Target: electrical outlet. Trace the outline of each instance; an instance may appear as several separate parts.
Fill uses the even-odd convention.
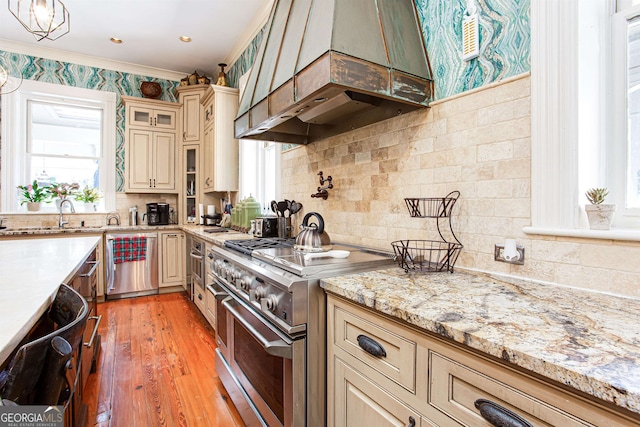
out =
[[[494,251],[494,260],[496,261],[514,264],[519,265],[524,265],[525,253],[525,249],[521,246],[517,246],[516,249],[520,255],[519,259],[516,261],[507,261],[504,257],[504,244],[496,244]]]

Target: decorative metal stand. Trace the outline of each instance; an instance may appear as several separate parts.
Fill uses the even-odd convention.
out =
[[[404,198],[405,202],[411,216],[417,218],[435,218],[438,233],[442,241],[422,240],[402,240],[391,242],[399,265],[406,272],[412,271],[419,272],[439,272],[446,271],[453,272],[454,265],[463,247],[453,231],[451,220],[452,209],[460,195],[460,191],[454,191],[442,198]],[[442,219],[448,219],[449,230],[455,242],[449,242],[443,235],[440,223]]]
[[[329,176],[326,178],[323,177],[323,172],[321,171],[316,174],[320,177],[319,179],[320,185],[317,189],[317,193],[311,195],[312,198],[321,198],[325,201],[328,197],[328,190],[333,188],[332,180],[332,176]],[[326,182],[330,183],[328,185],[323,187]]]

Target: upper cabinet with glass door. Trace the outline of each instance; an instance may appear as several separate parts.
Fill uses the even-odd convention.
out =
[[[176,115],[177,117],[176,110],[153,108],[137,105],[131,105],[128,111],[128,124],[131,126],[135,126],[148,127],[158,129],[167,129],[176,130]]]

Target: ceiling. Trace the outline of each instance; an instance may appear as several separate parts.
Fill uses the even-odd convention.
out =
[[[20,53],[31,53],[31,49],[54,49],[63,55],[79,54],[97,58],[144,66],[187,75],[196,70],[200,75],[217,76],[219,70],[218,63],[236,59],[241,50],[261,26],[269,11],[272,0],[62,0],[70,14],[70,32],[54,41],[45,39],[39,42],[22,27],[6,6],[0,6],[0,49],[11,50],[7,45],[20,47]],[[179,36],[189,36],[193,40],[189,43],[180,41]],[[110,41],[111,37],[119,38],[124,42],[118,45]],[[118,69],[126,72],[126,66]]]

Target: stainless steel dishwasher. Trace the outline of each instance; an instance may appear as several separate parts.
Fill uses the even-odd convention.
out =
[[[158,293],[159,286],[158,271],[158,244],[157,233],[119,233],[106,235],[106,294],[108,299],[133,297]]]

